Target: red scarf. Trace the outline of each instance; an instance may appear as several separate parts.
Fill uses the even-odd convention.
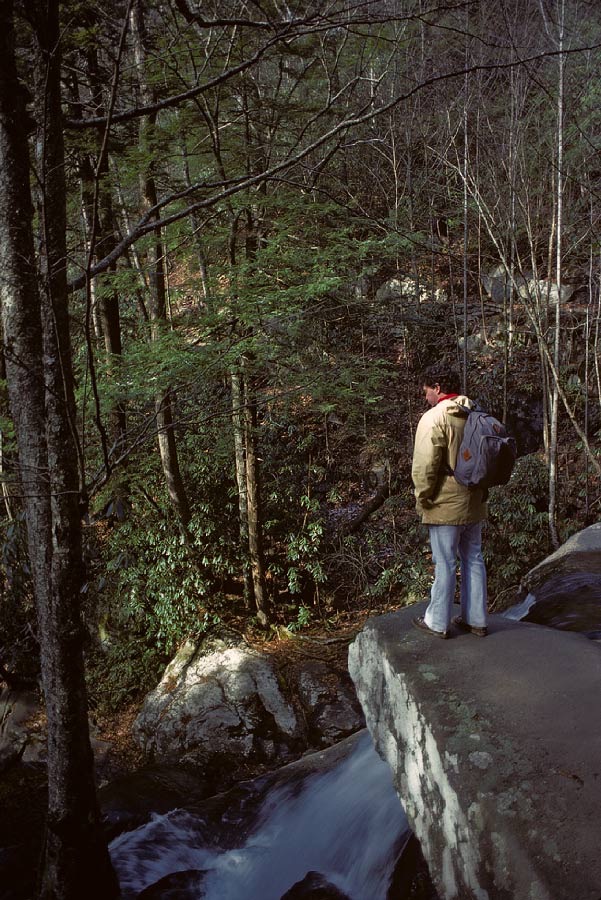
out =
[[[459,396],[459,394],[457,393],[451,393],[447,394],[444,394],[439,397],[438,403],[442,402],[444,400],[453,399]]]

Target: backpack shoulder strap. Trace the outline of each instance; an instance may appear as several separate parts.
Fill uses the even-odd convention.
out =
[[[470,407],[456,402],[456,405],[461,411],[465,413],[466,420],[468,419],[470,414],[478,412],[482,413],[484,411],[478,403],[474,402],[474,406]],[[443,468],[445,475],[454,476],[454,470],[448,461],[445,461]]]

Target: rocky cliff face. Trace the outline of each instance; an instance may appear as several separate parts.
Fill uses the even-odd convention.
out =
[[[601,864],[598,853],[598,811],[601,800],[601,705],[598,700],[601,671],[601,648],[583,637],[491,616],[489,637],[484,640],[456,632],[449,641],[436,640],[411,628],[411,618],[422,611],[421,606],[372,620],[350,647],[349,667],[377,749],[391,767],[396,788],[442,897],[487,900],[598,900],[601,893]]]

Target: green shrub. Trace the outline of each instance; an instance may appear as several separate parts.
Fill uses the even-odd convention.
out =
[[[0,523],[0,663],[7,672],[18,678],[35,681],[39,668],[39,648],[35,639],[36,627],[36,617],[32,583],[28,559],[25,519],[21,513],[11,521],[5,520]]]
[[[147,517],[140,520],[133,517],[114,529],[110,539],[114,554],[106,566],[113,574],[113,621],[118,631],[132,626],[144,632],[149,645],[170,653],[185,637],[202,633],[215,621],[218,577],[233,571],[224,536],[218,533],[214,520],[201,511],[194,516],[189,526],[191,541],[187,543],[172,519]]]
[[[113,713],[127,704],[140,699],[157,685],[168,658],[155,647],[148,646],[145,635],[124,636],[117,642],[111,643],[103,650],[97,649],[87,656],[86,669],[89,701],[91,710],[101,715]]]
[[[518,459],[509,484],[491,490],[489,500],[489,520],[483,543],[483,549],[488,571],[489,595],[492,608],[501,608],[504,604],[501,598],[504,593],[510,601],[514,594],[513,589],[527,572],[550,552],[548,533],[548,472],[544,461],[538,454],[531,454]]]

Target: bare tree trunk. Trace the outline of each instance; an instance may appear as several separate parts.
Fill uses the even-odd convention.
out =
[[[468,194],[467,177],[469,146],[468,141],[469,119],[468,111],[469,89],[468,75],[466,74],[464,79],[463,148],[463,167],[464,171],[463,186],[463,317],[462,389],[465,395],[468,390],[468,235]],[[466,6],[465,14],[466,24],[465,53],[465,67],[467,71],[469,56],[469,45],[467,36],[469,23],[469,6]]]
[[[169,390],[156,397],[155,404],[159,449],[168,493],[185,534],[191,518],[191,511],[185,486],[181,473],[176,438],[174,430],[173,395]],[[163,247],[160,232],[157,232],[154,244],[147,253],[150,288],[149,310],[151,323],[151,334],[154,341],[158,339],[167,321],[167,304]],[[144,40],[145,34],[142,1],[137,0],[132,9],[131,20],[142,103],[153,103],[154,94],[146,79],[144,68],[146,58]],[[142,177],[142,193],[144,205],[147,210],[157,204],[156,183],[150,168]],[[155,116],[148,116],[141,119],[140,134],[140,145],[148,145],[148,137],[155,123]]]
[[[209,303],[210,295],[209,278],[207,262],[202,239],[200,234],[201,226],[200,220],[197,213],[191,213],[191,221],[193,229],[193,236],[198,263],[203,296],[205,303]],[[185,135],[183,133],[181,139],[182,155],[182,159],[185,183],[187,187],[191,187],[192,183],[190,172]]]
[[[232,371],[230,376],[235,457],[236,478],[237,482],[240,525],[240,545],[242,558],[244,587],[244,598],[246,606],[250,607],[254,594],[252,576],[249,555],[249,536],[245,439],[245,424],[244,407],[245,401],[242,381],[238,372]]]
[[[592,450],[586,436],[581,428],[574,410],[570,406],[568,398],[560,382],[560,374],[554,364],[553,355],[549,348],[543,328],[540,312],[540,297],[538,309],[534,309],[527,303],[523,306],[532,327],[537,340],[543,366],[541,382],[544,386],[549,380],[557,390],[560,398],[576,433],[581,441],[590,463],[597,475],[601,476],[601,465]],[[471,183],[470,188],[472,195],[476,201],[489,236],[497,251],[506,272],[510,271],[509,259],[498,237],[495,227],[495,222],[489,209],[483,199],[476,184]],[[514,283],[514,287],[517,291],[518,285]]]
[[[601,327],[601,249],[599,255],[597,276],[599,285],[597,299],[597,307],[595,317],[594,342],[593,347],[593,355],[598,402],[601,407],[601,368],[600,357],[601,353],[600,349]]]
[[[590,191],[590,231],[588,291],[585,326],[585,361],[584,380],[585,402],[583,430],[588,440],[589,433],[590,406],[589,397],[590,363],[591,345],[591,311],[594,300],[594,259],[593,236],[594,232],[593,225],[594,221],[592,191]],[[588,457],[584,454],[585,468],[585,524],[590,524],[590,469]]]
[[[539,321],[543,338],[547,342],[549,323],[549,305],[550,287],[553,271],[553,250],[556,238],[557,220],[557,194],[553,177],[551,192],[553,199],[553,210],[547,250],[547,290],[544,302],[539,290],[537,288],[537,304],[539,311]],[[550,469],[552,434],[553,406],[553,388],[547,358],[544,363],[546,369],[544,379],[547,386],[547,390],[544,399],[546,414],[546,426],[543,433],[544,446],[547,465]],[[534,278],[538,281],[538,276],[535,261],[535,247],[532,241],[532,253]]]
[[[563,192],[564,177],[563,170],[563,113],[564,91],[564,69],[565,63],[563,51],[565,8],[565,0],[558,0],[558,97],[557,120],[557,218],[556,241],[556,266],[555,271],[557,290],[554,331],[553,359],[555,370],[559,374],[560,366],[561,312],[562,260]],[[560,544],[557,526],[558,443],[559,397],[559,382],[554,380],[552,397],[549,460],[549,531],[552,544],[556,549]]]
[[[119,890],[102,833],[93,777],[93,758],[89,742],[79,600],[83,572],[81,550],[77,456],[73,426],[74,406],[67,310],[66,259],[66,201],[60,89],[58,2],[51,0],[32,17],[39,51],[37,97],[44,101],[40,133],[43,250],[44,290],[39,294],[33,240],[33,214],[29,184],[29,158],[26,135],[28,119],[15,65],[12,2],[0,3],[0,290],[10,405],[17,432],[20,474],[24,496],[31,568],[37,607],[42,676],[48,720],[48,812],[39,897],[45,900],[79,900],[84,896],[98,900],[118,897]]]
[[[454,280],[453,263],[451,247],[451,238],[449,232],[449,237],[447,245],[447,257],[449,277],[449,295],[451,302],[452,319],[455,338],[455,351],[457,359],[457,364],[458,372],[462,370],[461,354],[459,344],[459,334],[457,318],[457,309]]]
[[[5,476],[6,470],[4,448],[4,438],[3,433],[0,429],[0,477],[2,485],[2,493],[6,511],[6,515],[9,521],[13,521],[14,517],[12,509],[12,503],[8,484]]]
[[[256,452],[256,403],[248,370],[248,359],[243,357],[240,364],[240,371],[231,375],[232,398],[234,418],[234,443],[240,515],[240,543],[243,549],[243,571],[245,595],[253,597],[257,610],[257,619],[263,626],[268,623],[268,606],[266,598],[262,511],[260,492],[260,467]],[[237,218],[231,205],[228,209],[230,221],[229,257],[232,286],[236,284]],[[247,241],[246,254],[253,256]],[[216,153],[218,163],[223,171],[220,156]]]
[[[503,368],[503,420],[507,418],[508,406],[508,389],[509,369],[512,358],[514,331],[515,261],[516,199],[516,157],[517,131],[515,89],[515,73],[513,68],[510,73],[511,93],[510,100],[511,104],[509,138],[509,158],[508,162],[510,189],[510,209],[508,241],[510,266],[509,273],[509,281],[504,290],[503,301],[504,334],[505,338]]]
[[[7,458],[4,445],[4,434],[0,427],[0,478],[2,486],[2,493],[6,510],[6,517],[10,522],[14,518],[11,494],[11,488],[14,488],[14,477],[8,479],[6,474],[10,465]],[[0,379],[5,382],[7,377],[5,360],[3,346],[3,341],[0,337]],[[4,416],[10,415],[7,401],[0,402],[0,413]]]
[[[413,165],[411,135],[411,122],[406,129],[406,151],[407,155],[406,176],[409,207],[409,226],[411,234],[416,233],[415,212],[415,202],[413,178]],[[414,286],[414,297],[416,309],[419,311],[421,303],[421,293],[420,272],[416,257],[415,246],[412,241],[411,246],[411,269]],[[398,212],[399,196],[398,175],[396,161],[396,152],[393,156],[393,174],[395,185],[395,229],[398,229]],[[393,130],[391,129],[391,138],[394,142]],[[396,148],[393,141],[393,152]]]
[[[246,488],[248,520],[249,552],[254,594],[258,619],[261,625],[268,624],[267,603],[265,585],[265,567],[263,555],[261,509],[259,467],[256,450],[256,401],[246,377],[245,382],[245,398],[244,411],[245,433],[246,463]]]
[[[112,226],[113,220],[112,201],[106,187],[100,189],[100,204],[95,204],[94,181],[94,171],[89,159],[83,159],[80,166],[83,211],[89,239],[94,239],[89,251],[95,257],[101,257],[110,251],[116,244],[115,230]],[[114,292],[107,296],[103,293],[99,300],[95,302],[93,287],[91,283],[91,299],[94,306],[92,313],[94,318],[99,323],[107,360],[108,373],[118,371],[122,350],[120,315],[118,295]],[[110,412],[111,436],[116,452],[126,445],[126,414],[124,402],[117,402]],[[104,165],[102,174],[106,175],[109,171]]]

